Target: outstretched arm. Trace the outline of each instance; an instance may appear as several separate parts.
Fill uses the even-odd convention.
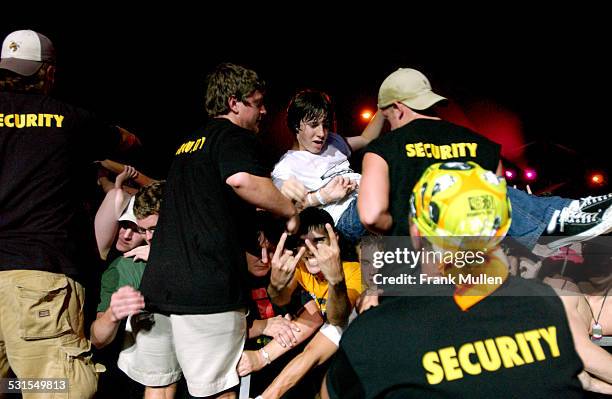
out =
[[[262,398],[267,399],[276,399],[282,397],[286,392],[297,384],[311,369],[322,364],[326,361],[337,351],[338,347],[321,332],[317,333],[301,353],[288,363],[282,371],[266,389],[262,394]]]
[[[92,344],[97,348],[101,348],[112,342],[115,337],[121,321],[130,315],[137,313],[145,307],[144,298],[139,291],[130,286],[125,286],[120,288],[112,295],[109,308],[104,312],[98,312],[96,320],[92,324],[90,330]]]
[[[297,217],[297,210],[290,199],[284,196],[274,185],[269,177],[263,177],[254,175],[244,172],[240,172],[232,175],[226,179],[226,183],[232,188],[237,195],[247,202],[257,207],[268,211],[276,215],[290,219],[287,223],[287,228],[290,233],[296,232],[299,225],[299,220]]]
[[[105,261],[111,248],[118,230],[118,219],[129,202],[130,196],[121,189],[116,188],[112,188],[106,195],[96,214],[94,222],[96,240],[100,256]]]
[[[384,233],[392,227],[393,220],[389,210],[389,195],[390,191],[389,174],[387,162],[383,158],[376,154],[369,152],[364,155],[360,191],[358,197],[358,211],[362,224],[369,230],[376,233]]]
[[[383,128],[385,119],[380,111],[377,111],[364,130],[361,135],[347,138],[347,141],[353,151],[357,151],[363,148],[379,136]]]

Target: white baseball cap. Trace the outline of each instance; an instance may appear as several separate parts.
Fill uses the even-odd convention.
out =
[[[132,196],[128,204],[128,205],[119,218],[118,221],[129,221],[134,223],[137,224],[137,220],[134,211],[135,196]]]
[[[5,38],[2,46],[0,64],[0,68],[9,70],[24,76],[30,76],[36,74],[44,62],[55,63],[55,52],[53,44],[46,36],[31,30],[19,30],[11,33]]]

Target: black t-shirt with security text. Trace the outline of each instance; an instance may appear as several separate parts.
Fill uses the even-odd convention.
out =
[[[86,182],[84,172],[97,160],[104,160],[118,147],[120,139],[118,129],[102,123],[89,112],[44,95],[0,92],[0,270],[39,270],[65,274],[81,282],[85,276],[95,268],[97,259],[93,224],[83,205]]]
[[[511,277],[496,292],[464,312],[455,303],[452,297],[453,286],[421,286],[422,296],[389,298],[376,308],[367,311],[356,319],[343,335],[339,349],[329,369],[327,385],[331,398],[402,398],[415,397],[438,398],[583,398],[582,388],[577,376],[584,367],[576,352],[562,302],[550,287],[533,281]]]
[[[270,170],[262,166],[255,133],[239,127],[224,118],[215,118],[183,142],[176,151],[168,176],[164,197],[147,267],[144,273],[140,289],[145,296],[147,309],[163,313],[190,314],[208,314],[233,310],[246,306],[246,273],[245,244],[246,236],[252,235],[249,224],[255,209],[240,198],[226,182],[227,178],[239,172],[245,172],[252,175],[269,177]]]
[[[427,167],[435,163],[475,161],[484,168],[495,172],[498,165],[500,153],[500,145],[464,127],[444,121],[432,119],[417,119],[404,126],[394,130],[380,137],[374,141],[366,148],[366,152],[371,152],[377,154],[385,160],[389,169],[390,195],[389,211],[393,219],[393,226],[388,235],[399,236],[409,235],[408,223],[409,201],[413,188]]]

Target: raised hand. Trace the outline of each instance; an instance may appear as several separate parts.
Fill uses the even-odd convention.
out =
[[[278,291],[280,291],[286,287],[293,278],[297,264],[305,252],[305,247],[301,247],[295,257],[292,250],[283,249],[287,238],[287,234],[285,231],[281,236],[272,259],[271,266],[270,284]]]
[[[131,179],[135,179],[138,177],[139,173],[134,167],[126,164],[122,172],[118,174],[116,178],[115,179],[115,188],[122,188],[123,184],[127,181]]]
[[[329,245],[319,241],[315,246],[310,240],[306,239],[306,245],[313,255],[321,271],[328,282],[334,285],[344,280],[344,276],[340,256],[340,250],[337,237],[332,226],[328,222],[325,226],[329,237]]]

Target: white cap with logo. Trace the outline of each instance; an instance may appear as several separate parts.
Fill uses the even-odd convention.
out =
[[[9,70],[24,76],[30,76],[35,74],[45,62],[55,64],[55,52],[53,44],[46,36],[31,30],[20,30],[11,33],[4,39],[1,52],[0,68]]]

